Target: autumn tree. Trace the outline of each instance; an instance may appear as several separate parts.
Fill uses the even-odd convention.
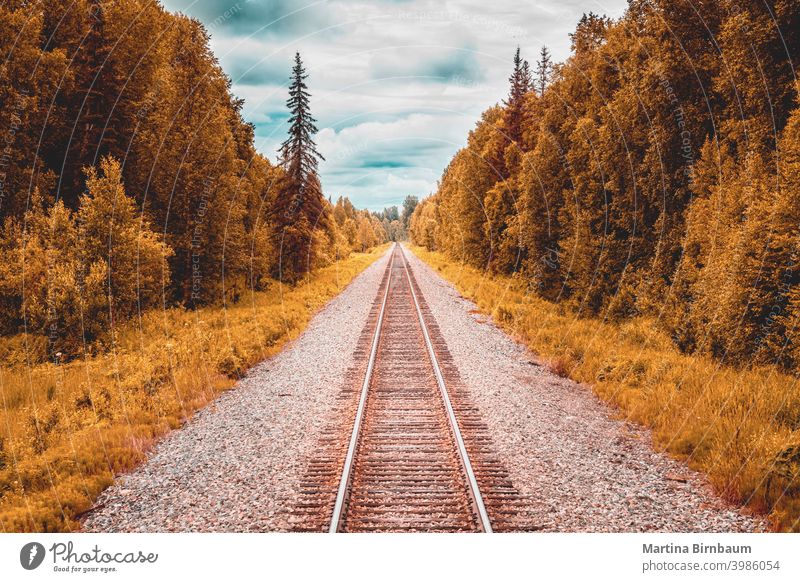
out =
[[[81,197],[76,219],[81,243],[81,252],[90,275],[103,273],[104,289],[102,301],[96,300],[108,308],[107,313],[86,312],[90,319],[87,326],[98,330],[112,330],[115,322],[126,320],[136,313],[160,303],[165,285],[169,280],[167,259],[173,252],[153,231],[148,217],[138,212],[134,198],[126,194],[119,162],[109,157],[101,160],[99,173],[93,166],[87,170],[87,193]]]
[[[791,114],[779,142],[780,159],[779,172],[780,189],[774,201],[774,211],[772,215],[773,235],[770,239],[768,260],[774,265],[781,265],[778,269],[771,269],[770,275],[776,290],[772,305],[765,316],[762,341],[756,346],[756,357],[762,361],[768,358],[788,366],[797,365],[800,361],[800,262],[800,234],[796,226],[800,223],[800,108],[796,108]]]
[[[29,205],[34,189],[51,201],[57,180],[57,172],[46,165],[42,151],[54,143],[52,125],[61,126],[64,111],[56,98],[70,83],[72,69],[68,65],[68,55],[62,46],[46,47],[47,21],[43,5],[36,2],[5,2],[0,5],[0,51],[4,62],[0,70],[0,133],[3,137],[0,152],[0,219],[11,216],[21,217]]]
[[[490,246],[489,266],[494,270],[504,272],[511,272],[519,267],[523,258],[523,253],[518,241],[519,235],[518,206],[519,194],[513,175],[517,170],[524,151],[523,132],[527,121],[526,116],[527,97],[533,86],[529,64],[521,58],[518,46],[514,58],[514,68],[509,80],[510,86],[508,99],[504,102],[505,106],[502,129],[494,129],[499,133],[503,133],[509,141],[500,151],[488,151],[487,159],[497,168],[499,180],[484,194],[484,209],[486,217],[485,230],[485,237]]]
[[[438,222],[437,219],[437,201],[435,196],[431,196],[421,201],[417,206],[410,220],[409,233],[413,243],[431,250],[440,250],[436,243]]]

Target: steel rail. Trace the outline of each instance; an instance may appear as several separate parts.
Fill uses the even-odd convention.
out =
[[[329,533],[337,533],[342,525],[350,487],[368,396],[378,350],[391,283],[391,273],[395,260],[395,251],[399,248],[401,258],[413,301],[441,397],[445,407],[450,428],[457,446],[458,455],[467,481],[469,492],[479,521],[478,525],[484,532],[491,533],[492,528],[455,414],[421,309],[411,276],[411,271],[402,246],[395,243],[387,269],[388,276],[374,335],[367,367],[362,386],[358,405],[338,488],[337,495],[329,526]]]
[[[457,444],[459,456],[468,481],[470,492],[477,510],[481,528],[487,533],[492,533],[492,528],[479,487],[465,445],[446,386],[442,372],[429,335],[411,277],[410,270],[402,245],[399,245],[409,286],[432,365],[440,392],[445,405],[450,426]]]
[[[394,262],[396,242],[391,253],[391,258],[387,270],[388,274],[386,286],[374,335],[367,368],[361,390],[360,398],[342,473],[329,528],[329,533],[337,533],[344,515],[344,506],[346,501],[356,452],[370,384],[375,363],[384,316],[391,283],[391,272]]]

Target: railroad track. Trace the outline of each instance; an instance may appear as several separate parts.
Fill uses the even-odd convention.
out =
[[[501,530],[538,528],[519,521],[529,512],[492,450],[488,431],[468,398],[418,286],[400,245],[395,244],[367,325],[362,334],[350,376],[359,380],[342,390],[341,405],[321,436],[319,454],[309,465],[294,518],[297,531],[358,532],[393,531],[492,532],[498,524]]]

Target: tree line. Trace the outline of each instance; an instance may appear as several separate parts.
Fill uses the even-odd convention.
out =
[[[231,95],[231,84],[209,47],[209,33],[198,20],[167,12],[155,0],[11,0],[0,5],[0,222],[0,336],[23,332],[48,337],[50,354],[76,354],[97,340],[113,340],[113,327],[151,307],[179,305],[190,307],[235,301],[247,292],[265,289],[275,279],[293,283],[313,269],[389,239],[381,220],[342,199],[335,205],[323,196],[317,175],[317,154],[305,71],[298,54],[291,75],[289,136],[275,165],[254,149],[254,126],[242,119],[242,101]]]
[[[571,56],[555,66],[544,49],[533,72],[517,52],[508,100],[487,110],[443,173],[437,191],[419,204],[409,224],[412,241],[483,269],[522,278],[532,293],[565,304],[580,314],[615,319],[639,316],[657,318],[682,350],[707,353],[733,363],[777,363],[790,368],[800,363],[800,198],[800,112],[794,67],[800,54],[800,4],[788,0],[746,1],[631,0],[624,16],[615,21],[591,13],[583,16],[571,36]]]

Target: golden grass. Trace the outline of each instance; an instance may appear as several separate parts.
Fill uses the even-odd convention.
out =
[[[652,428],[656,446],[688,462],[691,467],[707,474],[716,490],[727,499],[745,505],[759,513],[768,514],[775,530],[800,531],[800,391],[797,378],[770,366],[737,370],[705,357],[681,354],[653,319],[635,319],[616,324],[576,316],[559,305],[547,302],[526,291],[525,282],[513,277],[492,276],[419,247],[412,247],[413,252],[456,286],[462,295],[476,303],[481,311],[492,315],[498,324],[531,348],[556,373],[590,385],[600,397],[616,406],[622,416]]]
[[[250,366],[276,353],[306,327],[314,312],[331,299],[386,250],[386,244],[367,253],[358,253],[316,272],[294,288],[275,283],[268,291],[256,293],[227,308],[206,308],[195,311],[176,309],[150,312],[118,330],[116,344],[106,353],[61,365],[45,364],[28,367],[21,363],[0,368],[0,532],[76,530],[78,515],[90,508],[96,496],[113,481],[114,475],[135,466],[159,437],[183,424],[192,414],[234,384],[237,377]],[[19,337],[6,344],[23,345]],[[31,338],[29,349],[42,342]],[[17,350],[15,361],[25,362]]]

